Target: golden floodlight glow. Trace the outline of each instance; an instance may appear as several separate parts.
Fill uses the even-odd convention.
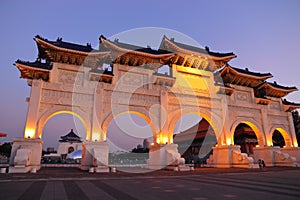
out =
[[[35,130],[33,129],[27,128],[25,131],[25,136],[24,134],[25,138],[34,138],[35,132]]]
[[[170,137],[170,144],[173,144],[173,137]]]
[[[156,143],[159,144],[160,144],[160,138],[157,137],[156,139]]]
[[[272,141],[268,140],[267,141],[267,145],[269,146],[273,146]]]
[[[231,140],[232,139],[228,138],[226,140],[227,145],[231,145],[232,143],[231,144]]]
[[[168,137],[163,137],[163,144],[167,144],[168,142]]]
[[[297,141],[294,141],[294,147],[298,147],[298,145]]]
[[[95,131],[92,135],[92,141],[99,141],[100,139],[100,133],[96,132]]]

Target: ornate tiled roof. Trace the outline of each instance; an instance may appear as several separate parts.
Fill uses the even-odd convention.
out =
[[[290,93],[299,90],[295,87],[289,87],[280,85],[275,82],[274,83],[266,82],[266,81],[262,83],[255,87],[255,95],[259,97],[266,96],[274,97],[279,98],[281,98],[285,96]]]
[[[168,54],[172,52],[170,52],[165,50],[158,49],[160,50],[156,50],[149,47],[143,47],[130,44],[126,43],[123,43],[118,40],[120,39],[116,39],[113,41],[108,40],[103,36],[101,35],[99,39],[100,40],[100,45],[99,50],[104,51],[110,50],[103,45],[101,45],[102,42],[101,41],[105,40],[108,41],[113,44],[121,48],[130,50],[135,51],[151,54],[158,55]]]
[[[60,142],[70,142],[68,141],[75,142],[73,141],[81,142],[81,138],[77,135],[74,133],[73,129],[71,129],[71,131],[67,134],[65,136],[61,136],[61,138]]]
[[[283,101],[282,99],[282,101],[284,108],[285,111],[292,111],[296,109],[299,109],[300,107],[300,103],[291,102],[286,100],[285,98]]]
[[[194,46],[189,45],[178,42],[173,38],[172,38],[169,40],[165,35],[160,46],[160,49],[164,49],[167,50],[169,49],[166,45],[165,43],[166,41],[172,43],[178,47],[182,49],[183,49],[194,52],[202,54],[205,54],[211,56],[220,58],[231,57],[233,58],[237,56],[232,52],[228,53],[222,53],[210,51],[211,50],[207,47],[205,47],[205,49]]]
[[[69,42],[62,41],[62,38],[57,38],[57,40],[56,41],[52,41],[47,39],[45,39],[38,35],[36,35],[35,38],[37,38],[49,43],[53,45],[61,48],[65,48],[67,49],[79,51],[86,52],[90,52],[94,50],[91,46],[91,44],[87,43],[87,45],[81,45],[73,43],[69,43]]]
[[[192,51],[204,54],[208,54],[208,55],[216,57],[221,57],[219,58],[223,57],[234,56],[236,55],[232,52],[228,53],[226,53],[213,52],[207,47],[205,47],[205,49],[189,45],[177,42],[174,41],[176,40],[171,40],[174,44],[181,48]]]
[[[253,88],[262,83],[267,79],[273,77],[272,74],[268,73],[262,73],[249,71],[248,68],[244,69],[241,69],[233,67],[228,64],[227,64],[221,69],[215,74],[217,75],[218,73],[222,77],[222,81],[226,84],[231,84],[244,86]]]
[[[23,61],[18,59],[15,63],[18,64],[20,64],[28,66],[39,69],[51,70],[53,66],[52,63],[48,62],[44,63],[40,62],[42,61],[38,59],[34,62]]]
[[[249,75],[259,77],[264,77],[269,78],[273,77],[271,73],[264,73],[249,71],[249,69],[248,68],[242,69],[234,67],[228,65],[226,65],[230,67],[237,72],[241,74]]]

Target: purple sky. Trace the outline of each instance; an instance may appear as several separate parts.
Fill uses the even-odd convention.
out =
[[[176,30],[191,37],[203,46],[209,46],[212,51],[229,52],[233,51],[238,57],[230,62],[234,66],[242,68],[248,67],[251,71],[270,72],[275,76],[270,81],[276,80],[281,85],[293,85],[300,88],[299,70],[300,46],[300,1],[296,0],[244,1],[235,0],[221,1],[158,1],[152,0],[147,2],[141,1],[106,1],[100,2],[82,1],[71,1],[66,3],[59,1],[23,1],[15,2],[3,0],[0,4],[1,44],[0,53],[1,57],[0,88],[1,99],[0,110],[0,131],[8,134],[7,138],[1,138],[0,142],[9,141],[16,137],[22,137],[26,118],[27,106],[25,99],[29,94],[29,89],[25,80],[19,79],[20,73],[12,64],[18,59],[33,61],[37,58],[37,48],[32,38],[38,34],[46,38],[54,40],[61,36],[63,40],[81,44],[91,42],[93,47],[97,47],[99,35],[103,34],[108,37],[133,28],[150,27],[161,27]],[[47,136],[55,140],[61,135],[67,133],[71,127],[66,127],[62,130],[51,130],[51,126],[47,125],[45,129]],[[286,97],[292,101],[300,102],[300,92],[296,92]],[[66,116],[61,116],[62,119],[68,120]],[[53,119],[53,121],[61,121],[61,119]]]

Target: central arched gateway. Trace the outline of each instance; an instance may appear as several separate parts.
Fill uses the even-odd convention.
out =
[[[253,161],[239,151],[239,146],[234,145],[234,132],[239,123],[245,123],[252,128],[257,137],[259,147],[255,150],[254,155],[280,158],[282,150],[272,147],[272,134],[275,129],[282,133],[290,153],[299,159],[300,156],[290,111],[300,107],[300,105],[282,99],[285,95],[298,89],[294,87],[286,87],[265,81],[273,75],[267,73],[263,74],[233,67],[227,63],[237,55],[231,53],[220,53],[184,44],[164,36],[158,50],[130,45],[118,41],[111,41],[100,35],[99,41],[100,45],[98,49],[93,49],[90,44],[81,45],[65,42],[60,38],[53,42],[36,35],[34,39],[37,44],[39,53],[36,62],[16,61],[15,65],[32,90],[28,99],[28,111],[23,139],[18,139],[14,141],[11,157],[10,172],[26,172],[35,168],[40,169],[41,146],[42,142],[41,137],[43,127],[51,116],[61,113],[68,113],[74,115],[80,119],[86,128],[86,137],[83,143],[83,155],[81,168],[85,170],[93,168],[97,171],[108,171],[108,146],[106,140],[107,127],[112,119],[122,113],[132,113],[140,116],[147,121],[153,133],[155,143],[151,146],[148,164],[149,168],[158,169],[171,165],[178,165],[182,163],[177,147],[173,142],[174,128],[178,119],[187,113],[196,113],[203,117],[213,128],[217,138],[217,144],[213,149],[213,154],[208,163],[214,167],[253,166]],[[293,159],[286,159],[283,163],[290,165]],[[269,160],[275,165],[277,160]]]

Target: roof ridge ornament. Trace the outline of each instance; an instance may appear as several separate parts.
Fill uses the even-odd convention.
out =
[[[205,50],[208,52],[210,52],[210,50],[208,46],[205,46]]]

